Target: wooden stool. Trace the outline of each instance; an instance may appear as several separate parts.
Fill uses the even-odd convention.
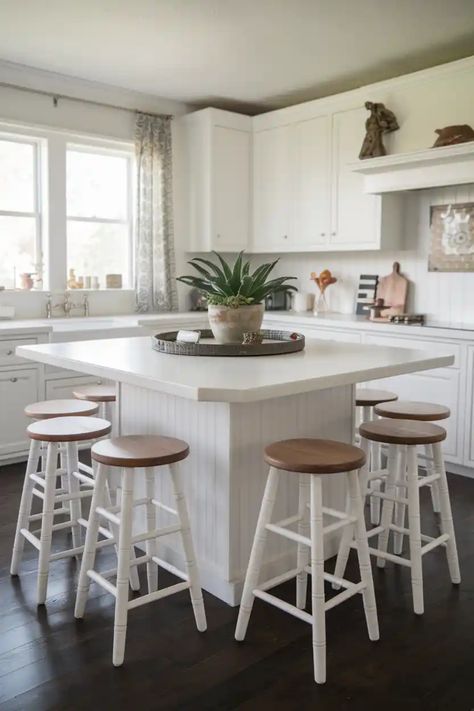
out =
[[[386,403],[397,400],[398,396],[394,393],[390,391],[356,387],[357,428],[363,422],[374,419],[374,408],[381,403]],[[381,448],[378,443],[373,442],[369,448],[368,465],[370,473],[382,471],[382,463]],[[371,523],[375,525],[379,524],[381,510],[379,497],[370,496],[370,507]],[[376,491],[380,491],[382,486],[382,479],[375,477],[371,482],[372,489]],[[359,443],[357,439],[356,434],[356,443]]]
[[[76,388],[73,392],[73,397],[81,401],[91,401],[100,405],[102,417],[112,420],[107,410],[108,404],[116,402],[116,389],[114,385],[98,384],[94,384]]]
[[[37,598],[38,605],[46,601],[50,561],[79,555],[84,548],[80,545],[80,526],[88,525],[81,517],[80,500],[92,494],[91,489],[81,490],[77,464],[78,460],[77,446],[79,442],[103,436],[110,432],[110,422],[89,416],[63,417],[39,420],[29,425],[27,431],[31,444],[21,499],[11,562],[11,575],[17,574],[26,538],[39,552]],[[68,490],[56,490],[57,464],[58,449],[61,444],[65,444],[67,457]],[[72,549],[51,554],[52,533],[61,529],[72,528]],[[42,443],[47,443],[47,453],[45,472],[37,472]],[[40,498],[44,504],[41,514],[31,514],[33,496]],[[61,514],[70,514],[70,521],[54,524],[54,517]],[[41,520],[41,530],[29,531],[29,522]],[[61,507],[66,502],[70,502],[70,509]],[[61,504],[60,508],[55,508],[56,503]]]
[[[96,485],[93,495],[84,551],[79,579],[75,611],[75,618],[83,618],[91,579],[115,596],[115,613],[113,655],[113,664],[118,667],[123,663],[126,637],[128,610],[189,588],[197,627],[200,632],[207,629],[205,612],[188,516],[178,463],[189,455],[189,446],[181,440],[167,437],[132,435],[105,440],[95,443],[92,448],[92,458],[97,464]],[[118,556],[117,568],[100,574],[94,570],[100,517],[114,523],[118,532]],[[179,532],[182,536],[186,572],[182,572],[157,556],[157,538]],[[154,499],[154,472],[152,468],[168,465],[171,475],[176,511]],[[105,466],[122,468],[122,506],[104,507],[106,477]],[[136,566],[145,563],[147,570],[148,594],[128,601],[128,578],[131,562]],[[146,533],[132,536],[133,506],[146,505]],[[146,498],[134,500],[134,468],[146,468]],[[158,590],[158,564],[184,580],[180,583]],[[178,518],[178,524],[156,529],[156,506]],[[146,542],[146,554],[131,561],[129,548],[139,542]],[[116,585],[112,584],[107,578],[116,576]]]
[[[325,612],[357,593],[362,593],[369,636],[372,641],[379,638],[377,614],[361,494],[357,470],[364,464],[366,458],[362,449],[335,441],[315,439],[292,439],[271,444],[265,448],[265,460],[270,467],[251,552],[235,634],[237,641],[244,640],[255,596],[312,625],[314,676],[316,682],[324,683],[326,679],[326,649]],[[324,534],[355,525],[361,582],[353,583],[324,572]],[[297,568],[258,585],[267,531],[274,532],[298,543]],[[299,509],[297,514],[274,524],[270,523],[277,492],[280,471],[299,473]],[[350,504],[346,514],[323,506],[321,475],[346,472]],[[268,593],[269,589],[296,576],[296,606],[291,605]],[[336,582],[345,588],[344,592],[325,602],[324,580]],[[305,611],[308,572],[312,573],[312,615]],[[323,527],[323,514],[336,518],[335,523]],[[286,528],[298,522],[298,534]],[[310,519],[308,524],[308,501]]]
[[[375,407],[375,413],[380,416],[395,419],[415,420],[436,422],[449,418],[450,410],[446,406],[430,403],[414,401],[404,401],[381,403]],[[420,464],[425,468],[427,476],[433,472],[433,454],[431,445],[425,445],[423,454],[419,453]],[[438,480],[434,480],[429,486],[432,498],[433,512],[440,514],[440,504]],[[405,523],[405,506],[401,504],[395,504],[395,521],[399,526],[403,527]],[[403,534],[394,533],[394,553],[401,554],[403,547]],[[406,469],[406,449],[399,454],[403,458],[399,468],[403,475]]]
[[[381,524],[367,533],[369,537],[378,535],[378,549],[370,548],[370,553],[377,557],[377,566],[384,567],[386,560],[411,568],[411,575],[414,612],[423,615],[424,608],[423,595],[422,556],[440,545],[445,546],[450,574],[452,582],[456,584],[460,582],[460,572],[446,475],[441,446],[446,437],[446,431],[440,426],[427,422],[408,420],[381,419],[361,424],[360,432],[364,442],[375,441],[388,445],[388,474],[384,493],[377,493],[383,500]],[[419,488],[439,480],[442,534],[435,538],[421,534],[420,525],[420,513]],[[434,460],[434,474],[418,478],[417,452],[415,448],[420,445],[432,445]],[[388,540],[390,531],[409,535],[410,555],[408,559],[387,552]],[[343,576],[350,547],[357,547],[357,543],[351,542],[350,531],[343,534],[336,565],[336,576]],[[401,503],[408,506],[408,530],[392,523],[394,503]],[[400,471],[400,448],[407,448],[407,465],[406,480],[402,477]],[[407,497],[398,495],[397,488],[407,490]]]

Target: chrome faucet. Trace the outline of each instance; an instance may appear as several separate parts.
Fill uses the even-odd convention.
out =
[[[80,305],[71,301],[69,293],[65,291],[64,297],[64,301],[61,303],[54,304],[52,300],[52,295],[48,292],[46,306],[46,317],[49,319],[53,318],[54,310],[61,309],[66,317],[70,317],[72,311],[80,309],[84,317],[89,316],[90,312],[89,302],[87,293],[84,296],[83,301]]]

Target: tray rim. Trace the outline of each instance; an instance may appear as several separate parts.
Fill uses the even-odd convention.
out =
[[[261,329],[261,334],[268,340],[274,340],[276,343],[246,344],[188,343],[177,343],[172,337],[177,335],[178,331],[169,331],[157,333],[151,337],[153,349],[160,353],[174,355],[220,357],[244,357],[276,355],[283,355],[302,351],[305,346],[305,335],[295,331],[285,331],[273,329]],[[211,329],[192,329],[200,332],[204,338],[214,338]]]

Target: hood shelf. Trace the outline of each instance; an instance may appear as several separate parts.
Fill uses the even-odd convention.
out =
[[[364,190],[368,193],[379,194],[474,183],[474,141],[457,145],[396,154],[375,158],[360,160],[349,165],[349,169],[364,176]]]

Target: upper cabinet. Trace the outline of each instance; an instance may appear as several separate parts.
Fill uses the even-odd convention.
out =
[[[187,182],[189,251],[212,251],[233,252],[248,248],[251,214],[251,165],[252,119],[242,115],[214,109],[207,109],[187,115],[184,119],[186,132],[186,178]]]
[[[401,245],[403,209],[400,194],[381,196],[364,193],[362,176],[349,166],[357,159],[365,131],[366,109],[360,106],[328,111],[318,115],[313,105],[301,108],[296,119],[284,121],[281,112],[269,113],[258,119],[215,109],[206,109],[186,116],[188,198],[189,202],[188,250],[196,252],[218,251],[235,252],[242,250],[258,253],[377,250],[384,248],[396,249]]]

